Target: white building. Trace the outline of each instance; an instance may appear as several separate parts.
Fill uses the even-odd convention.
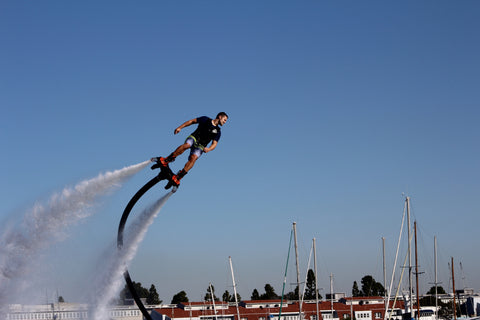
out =
[[[9,305],[8,311],[4,320],[90,320],[88,306],[85,304],[61,303],[54,303],[56,304],[36,305],[18,305],[20,304]],[[141,312],[136,305],[131,306],[112,306],[108,311],[108,318],[114,320],[142,320],[143,318]]]

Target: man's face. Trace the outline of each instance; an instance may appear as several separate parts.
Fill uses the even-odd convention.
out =
[[[227,116],[220,116],[219,119],[219,125],[222,126],[225,124],[228,118]]]

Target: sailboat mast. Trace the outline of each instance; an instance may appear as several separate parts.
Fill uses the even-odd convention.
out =
[[[331,316],[333,320],[333,294],[334,296],[333,291],[333,273],[331,273],[330,278],[330,288],[331,304]]]
[[[437,285],[438,287],[437,274],[437,239],[435,235],[434,240],[434,260],[435,286],[435,319],[438,319],[438,300],[437,298],[438,294]]]
[[[419,290],[419,283],[418,274],[419,276],[418,269],[418,258],[417,239],[417,229],[416,220],[414,223],[415,244],[415,265],[416,285],[416,294],[417,314],[417,319],[420,319],[420,309]]]
[[[302,320],[302,305],[300,299],[300,280],[299,263],[298,252],[297,237],[296,226],[296,222],[293,222],[294,238],[294,242],[296,261],[296,268],[297,284],[299,299],[299,320]]]
[[[239,312],[238,303],[237,297],[236,284],[234,276],[232,261],[231,256],[229,256],[229,262],[231,271],[233,286],[234,289],[235,303],[237,314],[237,320],[240,320],[240,316]]]
[[[411,259],[412,261],[411,252],[411,240],[410,213],[410,199],[407,195],[406,199],[407,209],[407,227],[408,233],[407,231],[408,237],[408,262],[409,282],[409,312],[412,312],[412,266]]]
[[[319,320],[319,312],[318,293],[318,286],[317,267],[316,246],[316,240],[317,239],[313,238],[313,242],[314,260],[315,280],[315,292],[316,310],[316,320]]]
[[[215,304],[214,292],[212,286],[212,285],[213,284],[209,283],[210,292],[211,294],[211,298],[213,306],[213,310],[215,319],[217,319],[217,314]]]
[[[454,320],[458,319],[457,318],[456,313],[456,297],[455,286],[454,269],[454,261],[452,256],[451,258],[451,266],[452,278],[453,296],[454,314]]]
[[[386,273],[386,269],[385,250],[385,237],[382,237],[382,241],[383,257],[383,266],[384,284],[384,294],[385,306],[385,310],[388,310],[387,291],[386,289],[387,287]]]
[[[289,247],[288,252],[286,265],[285,270],[283,286],[282,291],[280,307],[279,311],[279,315],[278,319],[281,320],[282,310],[283,305],[285,288],[287,279],[288,264],[290,259],[290,253],[291,245],[293,234],[293,227],[290,234]]]

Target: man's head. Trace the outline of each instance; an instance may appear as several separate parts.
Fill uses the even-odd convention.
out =
[[[228,116],[225,112],[221,112],[217,114],[216,119],[220,120],[218,122],[218,124],[221,126],[223,126],[226,122],[228,118]]]

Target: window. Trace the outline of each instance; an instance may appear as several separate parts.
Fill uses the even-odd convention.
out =
[[[381,313],[382,312],[375,312],[375,318],[377,319],[381,319],[382,318]]]

